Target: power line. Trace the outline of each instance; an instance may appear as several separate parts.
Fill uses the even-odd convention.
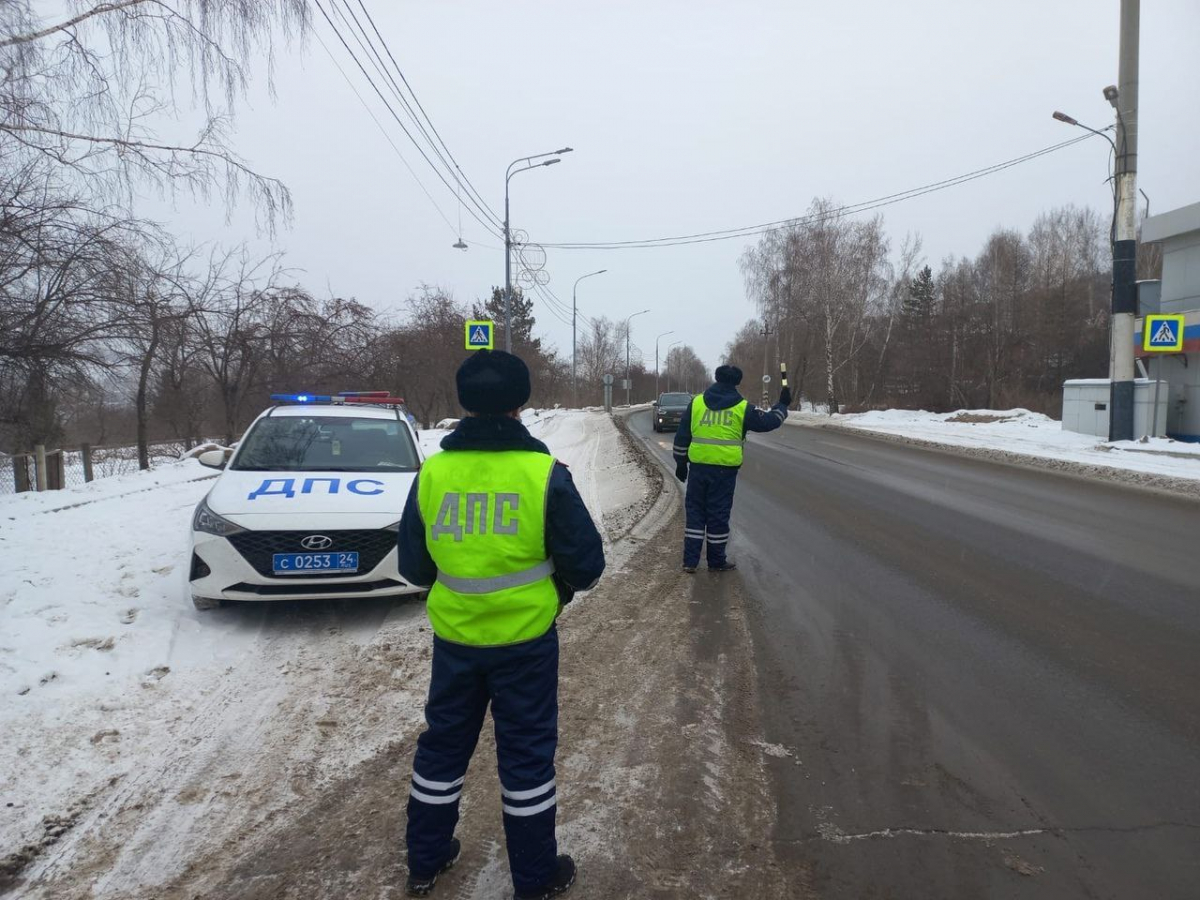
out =
[[[337,4],[337,0],[329,0],[331,9],[346,25],[352,37],[369,62],[399,102],[411,122],[421,133],[439,161],[456,181],[457,187],[462,188],[461,184],[447,162],[438,152],[436,147],[422,127],[411,106],[386,68],[378,52],[346,1],[341,1],[354,20],[353,24],[346,18],[346,14]],[[430,158],[420,143],[404,125],[390,103],[382,94],[342,36],[341,32],[337,31],[338,36],[368,79],[406,134],[448,189],[455,190],[456,198],[460,197],[459,192],[450,186],[443,176],[440,168]],[[496,225],[489,220],[485,226],[494,233]],[[487,216],[487,212],[474,203],[480,212]],[[479,217],[468,207],[469,212],[479,221]]]
[[[429,158],[425,151],[412,135],[345,39],[324,8],[320,0],[313,1],[329,26],[384,105],[408,138],[418,150],[445,187],[452,192],[454,190],[446,180],[441,171]],[[492,224],[481,219],[472,207],[467,207],[468,213],[493,236],[499,237]]]
[[[460,188],[466,192],[468,201],[473,205],[496,227],[501,227],[501,221],[472,194],[469,187],[459,175],[457,163],[451,164],[439,149],[413,108],[407,97],[391,73],[367,31],[350,5],[348,0],[341,0],[341,6],[334,0],[330,0],[331,8],[345,23],[358,46],[367,56],[369,62],[390,89],[413,125],[421,135],[438,160]],[[392,55],[380,36],[380,40],[390,56]],[[379,30],[374,29],[377,36]]]
[[[361,104],[415,181],[451,231],[456,233],[454,225],[427,189],[377,117],[366,102],[336,58],[322,39],[319,33],[313,32],[318,41]]]
[[[839,218],[883,207],[978,179],[1057,151],[1089,139],[1094,135],[1087,134],[1030,153],[957,176],[859,203],[843,206],[829,212],[785,219],[744,227],[666,237],[612,242],[543,242],[542,247],[572,250],[599,250],[644,249],[720,241],[758,235],[816,221]]]
[[[363,0],[357,0],[372,28],[375,32],[397,72],[411,95],[415,103],[457,171],[462,177],[469,189],[491,214],[491,218],[498,224],[502,222],[501,218],[490,206],[470,180],[457,161],[445,143],[433,122],[426,112],[415,91],[411,86],[397,62],[387,42],[377,28],[373,19]]]
[[[538,286],[548,302],[556,303],[566,314],[571,315],[571,308],[563,301],[547,286]],[[581,312],[576,309],[576,315],[588,325],[594,328],[597,320]]]
[[[570,328],[571,324],[569,316],[569,311],[565,313],[556,310],[554,306],[548,302],[544,302],[544,307],[557,319],[563,324]],[[538,292],[544,301],[546,300],[545,295]]]

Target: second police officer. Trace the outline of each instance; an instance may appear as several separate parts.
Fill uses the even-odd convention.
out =
[[[682,569],[690,574],[697,570],[703,548],[707,547],[707,565],[711,571],[729,571],[737,566],[725,553],[730,536],[730,519],[738,471],[743,461],[745,437],[748,432],[768,432],[779,428],[787,417],[791,398],[790,387],[783,387],[777,404],[766,412],[750,405],[737,390],[744,374],[737,366],[723,365],[716,369],[714,383],[700,396],[694,397],[682,419],[674,441],[673,454],[677,464],[676,477],[687,484],[685,504],[686,516]]]

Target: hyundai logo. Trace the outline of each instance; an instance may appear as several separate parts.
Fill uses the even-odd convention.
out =
[[[309,535],[302,539],[300,543],[304,549],[316,551],[321,550],[325,550],[331,547],[333,543],[332,538],[324,535]]]

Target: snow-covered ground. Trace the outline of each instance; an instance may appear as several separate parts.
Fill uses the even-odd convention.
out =
[[[924,411],[892,410],[830,416],[793,412],[787,421],[799,425],[832,424],[950,446],[995,451],[1046,460],[1053,460],[1181,479],[1200,480],[1200,445],[1159,438],[1142,441],[1106,442],[1097,437],[1064,431],[1059,421],[1024,409],[1006,410],[961,410],[951,413],[932,413]]]
[[[6,876],[20,871],[28,896],[128,896],[179,874],[196,845],[243,822],[248,829],[307,785],[371,754],[420,722],[426,684],[429,637],[422,604],[411,600],[244,604],[197,613],[186,595],[187,533],[193,509],[212,484],[213,472],[187,460],[62,491],[0,497],[0,860],[0,894]],[[608,416],[587,412],[526,412],[525,422],[570,468],[585,500],[611,540],[627,531],[649,489]],[[446,431],[429,430],[420,435],[424,451],[433,454]]]

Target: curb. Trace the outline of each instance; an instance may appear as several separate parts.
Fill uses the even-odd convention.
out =
[[[652,538],[667,525],[672,517],[681,506],[683,493],[673,474],[651,449],[628,427],[627,418],[640,409],[634,408],[618,413],[615,409],[612,419],[620,434],[638,454],[647,466],[659,476],[658,495],[647,512],[622,539],[640,544]]]

